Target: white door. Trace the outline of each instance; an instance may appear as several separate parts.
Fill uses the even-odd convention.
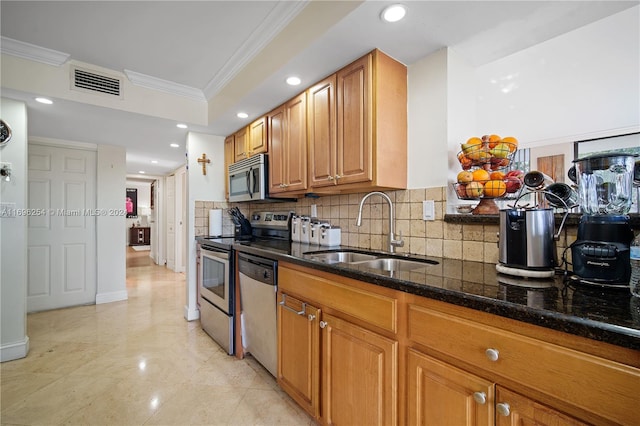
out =
[[[176,183],[175,175],[167,176],[166,183],[166,214],[167,236],[166,241],[167,267],[172,270],[175,270],[176,237],[175,224],[175,181]]]
[[[28,210],[31,214],[28,219],[27,292],[27,311],[32,312],[90,303],[95,303],[96,289],[96,152],[79,149],[64,148],[34,144],[29,144],[28,155]]]

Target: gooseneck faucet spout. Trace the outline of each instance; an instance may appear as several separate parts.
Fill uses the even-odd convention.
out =
[[[388,195],[382,192],[375,191],[367,194],[363,197],[360,203],[356,222],[356,226],[360,227],[362,223],[362,209],[365,202],[368,198],[374,195],[379,195],[388,202],[389,208],[389,253],[395,253],[395,247],[404,247],[404,242],[400,233],[399,239],[396,240],[395,232],[394,207],[392,202]]]

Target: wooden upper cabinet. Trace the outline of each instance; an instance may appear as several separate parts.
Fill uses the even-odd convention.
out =
[[[236,132],[233,136],[234,138],[234,162],[236,162],[246,158],[248,158],[247,146],[248,134],[248,127],[244,127]]]
[[[371,95],[373,54],[369,54],[346,67],[337,73],[337,142],[338,148],[337,173],[335,177],[339,184],[372,181],[372,132],[373,128],[372,115],[374,114]]]
[[[269,144],[271,148],[269,159],[269,172],[270,176],[269,191],[271,195],[284,194],[288,195],[293,192],[302,193],[307,189],[307,131],[306,108],[306,93],[302,93],[289,101],[269,114]]]
[[[332,186],[339,185],[341,192],[358,190],[406,188],[407,170],[407,67],[377,50],[370,53],[343,68],[335,74],[309,89],[310,186],[318,193],[335,191]]]
[[[263,116],[244,128],[240,129],[233,135],[234,139],[234,162],[244,159],[256,154],[268,152],[268,140],[267,117]]]
[[[285,178],[284,173],[285,151],[285,106],[283,105],[268,113],[268,125],[269,145],[271,149],[268,160],[269,162],[269,194],[276,194],[284,190]]]
[[[309,152],[308,156],[309,172],[309,183],[310,187],[333,186],[336,182],[335,178],[337,165],[336,112],[336,75],[334,74],[307,90],[308,106],[308,114],[307,119]]]
[[[249,156],[261,153],[265,153],[268,152],[268,146],[267,117],[263,116],[255,121],[249,126],[249,130],[248,147]]]
[[[228,173],[228,169],[229,165],[233,164],[235,160],[235,135],[230,135],[225,138],[224,153],[224,165],[225,187],[225,198],[228,199],[229,195],[229,188]]]

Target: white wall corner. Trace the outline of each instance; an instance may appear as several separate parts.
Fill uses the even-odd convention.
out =
[[[125,289],[124,291],[120,291],[104,293],[100,293],[96,294],[96,304],[101,304],[114,302],[126,300],[128,299],[128,293]]]
[[[25,336],[24,340],[15,343],[3,344],[0,348],[0,362],[4,362],[18,359],[25,358],[29,351],[29,337]]]

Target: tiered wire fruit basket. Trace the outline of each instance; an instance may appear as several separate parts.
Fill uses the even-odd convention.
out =
[[[457,182],[453,183],[453,187],[459,199],[469,201],[480,201],[473,209],[469,208],[471,214],[477,215],[486,214],[498,214],[499,208],[494,200],[503,200],[516,199],[522,188],[524,172],[519,170],[508,170],[512,164],[514,156],[517,150],[518,142],[515,137],[507,137],[503,138],[494,134],[478,137],[471,137],[465,143],[461,144],[461,151],[456,155],[463,169],[457,174]]]

